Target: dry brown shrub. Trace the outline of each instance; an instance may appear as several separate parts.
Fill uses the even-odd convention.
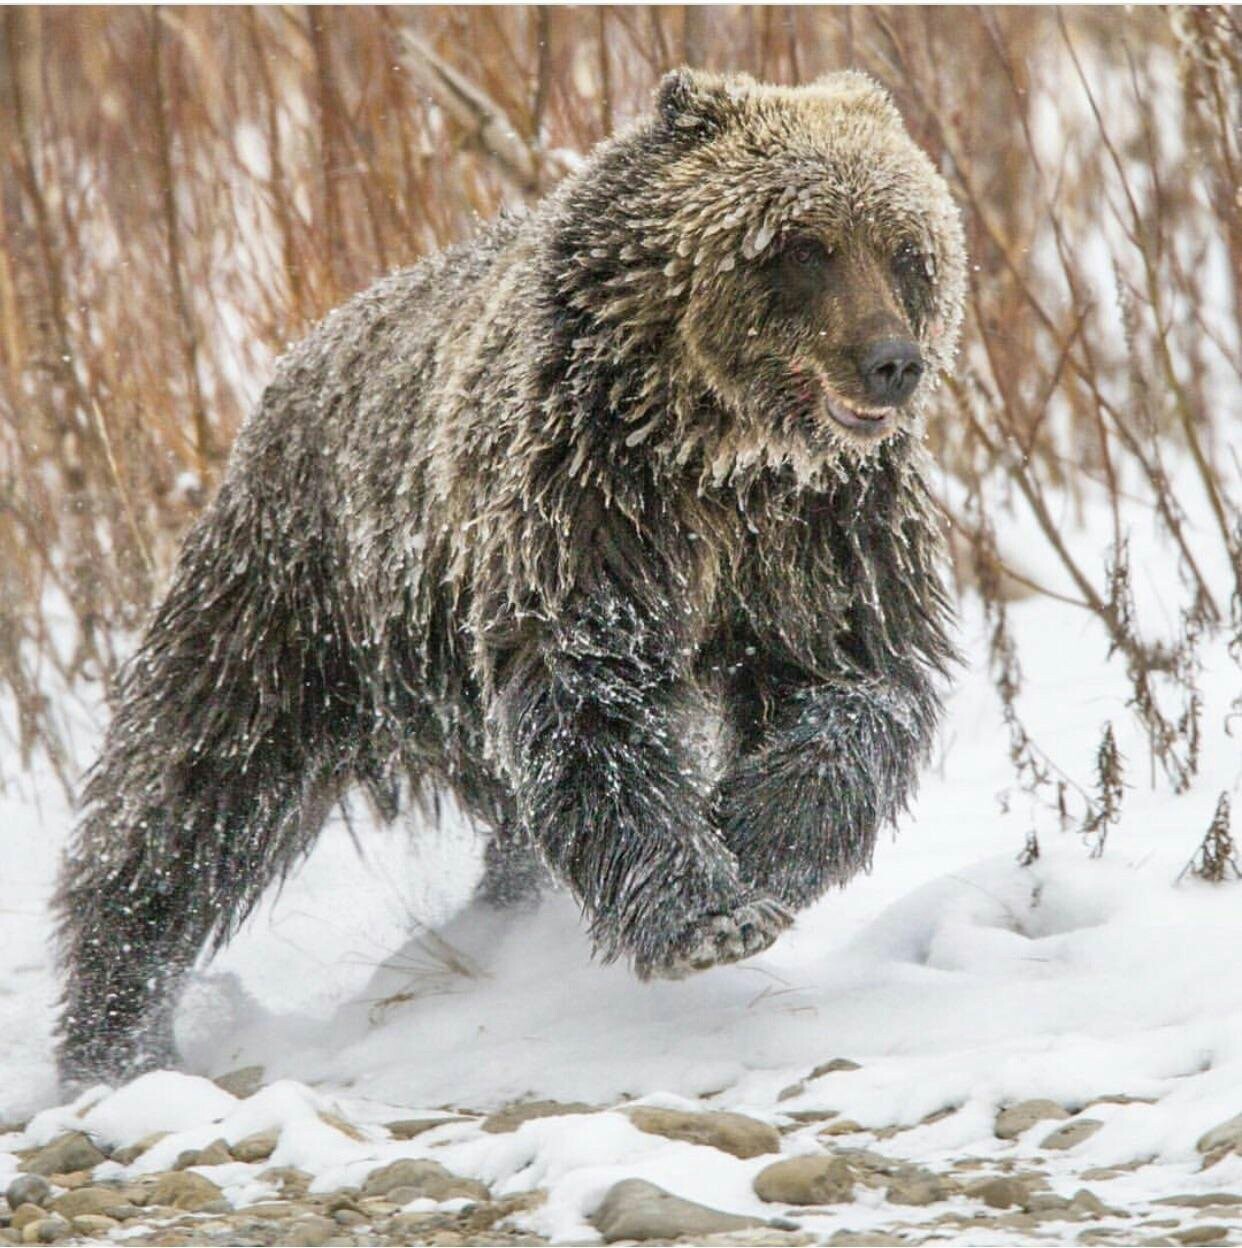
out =
[[[181,532],[213,488],[238,425],[282,346],[351,292],[471,230],[475,218],[538,196],[582,152],[643,107],[659,74],[682,61],[791,83],[851,65],[883,80],[963,204],[973,265],[966,345],[932,431],[961,580],[992,602],[998,675],[1020,775],[1055,792],[1063,817],[1066,793],[1017,719],[1020,670],[1005,633],[1004,599],[1050,590],[1003,541],[1012,514],[1029,516],[1068,584],[1064,609],[1090,612],[1127,672],[1154,757],[1176,789],[1187,786],[1198,762],[1194,648],[1202,634],[1241,627],[1239,463],[1230,436],[1241,408],[1242,246],[1239,15],[1228,7],[1167,10],[457,7],[408,9],[4,9],[0,26],[0,688],[13,695],[22,758],[44,750],[69,787],[75,769],[54,709],[56,692],[83,681],[108,682],[168,569]],[[1182,567],[1181,631],[1153,640],[1130,609],[1126,533],[1154,515]],[[1211,528],[1193,531],[1167,477],[1173,462],[1189,461]],[[1109,500],[1110,532],[1085,546],[1072,532],[1087,496]]]

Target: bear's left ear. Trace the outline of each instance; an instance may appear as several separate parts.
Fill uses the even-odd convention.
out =
[[[669,129],[684,133],[711,133],[723,128],[733,111],[734,103],[729,82],[716,75],[683,67],[665,74],[660,83],[655,96],[655,105],[658,116]],[[741,83],[734,83],[733,92]]]

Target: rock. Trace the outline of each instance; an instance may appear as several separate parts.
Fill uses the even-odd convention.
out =
[[[272,1155],[279,1141],[279,1131],[274,1128],[245,1137],[230,1147],[230,1151],[236,1162],[255,1163],[266,1160]]]
[[[188,1171],[172,1171],[159,1176],[149,1192],[149,1204],[164,1205],[190,1212],[196,1212],[222,1197],[222,1189],[204,1176]]]
[[[36,1204],[27,1202],[18,1206],[11,1215],[10,1222],[11,1227],[20,1232],[29,1224],[42,1219],[48,1216],[48,1211]]]
[[[356,1142],[364,1142],[367,1137],[358,1127],[338,1115],[328,1112],[320,1112],[318,1116],[320,1120],[330,1127],[345,1135]]]
[[[26,1224],[22,1230],[22,1244],[45,1244],[56,1243],[72,1234],[71,1223],[58,1215],[52,1215]]]
[[[773,1126],[744,1115],[726,1112],[710,1111],[701,1113],[644,1106],[640,1106],[626,1111],[630,1119],[639,1130],[672,1139],[712,1147],[741,1159],[747,1159],[780,1151],[780,1136]]]
[[[920,1176],[912,1177],[897,1176],[889,1185],[886,1192],[886,1199],[893,1204],[913,1206],[923,1206],[947,1199],[951,1193],[947,1185],[935,1176],[927,1177]]]
[[[1026,1185],[1019,1180],[1009,1177],[994,1177],[970,1184],[966,1190],[967,1195],[975,1198],[992,1208],[1004,1209],[1016,1206],[1024,1208],[1029,1194]]]
[[[332,1219],[312,1214],[304,1214],[291,1221],[282,1231],[276,1242],[300,1248],[320,1248],[338,1233],[339,1227]]]
[[[835,1232],[828,1240],[827,1244],[835,1246],[849,1246],[849,1248],[863,1248],[863,1246],[874,1246],[874,1248],[893,1248],[895,1241],[892,1236],[881,1232],[868,1232],[845,1230]]]
[[[857,1122],[851,1119],[836,1119],[818,1133],[821,1136],[838,1136],[863,1132],[865,1128]]]
[[[11,1209],[15,1210],[23,1204],[44,1205],[51,1192],[50,1185],[43,1176],[35,1174],[21,1174],[12,1180],[5,1191],[5,1195]]]
[[[24,1171],[44,1176],[80,1170],[90,1170],[107,1159],[106,1155],[97,1148],[86,1134],[81,1132],[71,1132],[62,1135],[47,1145],[25,1155],[20,1168]]]
[[[134,1161],[156,1144],[168,1136],[168,1132],[160,1131],[150,1134],[131,1144],[118,1149],[113,1154],[113,1159],[122,1165],[127,1166],[132,1165]]]
[[[401,1159],[369,1173],[363,1187],[363,1195],[367,1197],[382,1197],[397,1188],[407,1187],[414,1189],[419,1197],[428,1197],[437,1201],[458,1198],[485,1201],[489,1196],[488,1189],[482,1183],[454,1175],[437,1162],[417,1159]]]
[[[209,1166],[233,1163],[234,1158],[225,1140],[217,1139],[203,1149],[186,1150],[179,1154],[173,1166],[173,1170],[183,1170],[193,1166]]]
[[[280,1196],[285,1199],[301,1199],[307,1194],[312,1178],[310,1174],[296,1167],[283,1166],[285,1167],[271,1167],[261,1172],[259,1176],[260,1180],[272,1184],[278,1188]]]
[[[798,1081],[781,1089],[777,1097],[777,1102],[782,1102],[799,1096],[805,1092],[807,1084],[803,1081]]]
[[[246,1206],[240,1211],[247,1217],[267,1221],[284,1221],[295,1217],[300,1211],[296,1205],[287,1202],[275,1201],[261,1201],[254,1204]]]
[[[73,1232],[95,1238],[107,1238],[109,1232],[122,1226],[120,1220],[110,1216],[86,1214],[76,1216],[72,1220]]]
[[[1002,1109],[998,1114],[995,1122],[994,1133],[999,1138],[1009,1140],[1015,1139],[1038,1122],[1046,1120],[1062,1120],[1070,1117],[1069,1113],[1059,1104],[1047,1099],[1031,1099]]]
[[[767,1166],[754,1178],[753,1187],[757,1195],[766,1202],[799,1205],[818,1205],[849,1202],[852,1198],[855,1179],[854,1171],[844,1159],[819,1155],[790,1158]]]
[[[1070,1201],[1070,1210],[1093,1217],[1120,1213],[1121,1211],[1111,1209],[1093,1193],[1087,1189],[1083,1188],[1076,1191]]]
[[[463,1116],[446,1116],[437,1118],[420,1118],[394,1121],[384,1125],[395,1139],[402,1140],[411,1139],[427,1131],[446,1124],[471,1121]]]
[[[810,1233],[769,1225],[765,1226],[711,1234],[696,1238],[693,1243],[710,1248],[724,1248],[731,1245],[746,1246],[753,1248],[795,1248],[815,1244],[815,1239]]]
[[[1151,1202],[1155,1205],[1174,1206],[1198,1208],[1217,1206],[1221,1207],[1242,1205],[1242,1195],[1230,1192],[1211,1192],[1182,1195],[1160,1198]]]
[[[347,1208],[336,1210],[332,1215],[333,1219],[338,1225],[348,1227],[361,1225],[366,1223],[368,1218],[358,1210]]]
[[[1102,1121],[1089,1118],[1077,1118],[1065,1123],[1054,1130],[1041,1141],[1040,1147],[1049,1150],[1066,1150],[1074,1147],[1099,1131],[1104,1125]]]
[[[1222,1150],[1239,1149],[1242,1145],[1242,1114],[1239,1114],[1208,1131],[1199,1139],[1196,1145],[1197,1151],[1204,1154],[1217,1152]]]
[[[680,1198],[651,1183],[642,1180],[630,1179],[615,1184],[589,1219],[607,1243],[623,1240],[667,1240],[687,1236],[697,1240],[707,1234],[763,1226],[763,1220],[727,1213]]]
[[[248,1098],[257,1092],[263,1085],[265,1070],[262,1065],[253,1065],[233,1070],[212,1080],[221,1089],[240,1099]]]
[[[80,1187],[93,1185],[93,1170],[78,1170],[65,1173],[54,1173],[46,1176],[53,1187],[70,1190]]]
[[[861,1068],[860,1064],[846,1058],[836,1058],[816,1066],[807,1077],[812,1080],[817,1079],[827,1074],[853,1071]]]
[[[127,1196],[117,1189],[91,1186],[70,1191],[52,1200],[48,1208],[70,1220],[86,1215],[102,1215],[115,1218],[114,1209],[129,1209],[133,1207]]]
[[[579,1102],[563,1103],[551,1100],[536,1100],[513,1104],[487,1116],[482,1123],[482,1130],[491,1133],[507,1133],[515,1130],[525,1122],[534,1119],[553,1116],[596,1113],[596,1108]]]
[[[1044,1215],[1049,1215],[1062,1213],[1071,1207],[1070,1199],[1051,1192],[1040,1192],[1030,1194],[1026,1202],[1026,1208],[1032,1213]]]
[[[416,1238],[426,1234],[427,1223],[439,1215],[434,1211],[403,1212],[394,1215],[388,1225],[390,1232],[405,1242],[421,1242]]]
[[[1205,1245],[1224,1244],[1229,1243],[1230,1229],[1223,1225],[1204,1224],[1185,1230],[1172,1232],[1171,1237],[1181,1245]]]

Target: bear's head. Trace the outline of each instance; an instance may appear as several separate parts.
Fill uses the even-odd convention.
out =
[[[581,229],[577,265],[580,282],[598,264],[589,302],[598,318],[629,331],[636,350],[660,355],[685,389],[705,389],[730,414],[746,438],[783,458],[869,452],[899,433],[917,432],[933,381],[952,361],[960,324],[965,264],[961,223],[943,178],[909,136],[887,92],[864,74],[846,70],[796,89],[761,84],[748,77],[679,70],[665,76],[657,91],[654,112],[614,146],[608,177],[580,207],[594,212],[599,226]]]

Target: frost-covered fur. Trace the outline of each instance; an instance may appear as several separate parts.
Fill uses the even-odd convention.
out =
[[[224,943],[269,885],[301,860],[343,790],[360,783],[390,812],[400,792],[449,788],[495,839],[483,895],[501,903],[531,894],[545,865],[578,897],[602,957],[629,956],[639,975],[676,975],[765,948],[799,907],[868,865],[877,833],[907,802],[939,711],[933,680],[951,660],[936,522],[925,491],[921,414],[931,377],[952,362],[964,265],[958,220],[941,181],[878,86],[852,73],[793,90],[679,71],[663,81],[653,114],[607,144],[531,214],[499,220],[476,239],[387,278],[337,310],[285,358],[238,441],[219,494],[187,538],[170,588],[126,674],[58,894],[67,988],[61,1057],[67,1077],[116,1077],[169,1059],[177,981],[205,946]],[[886,334],[917,342],[929,375],[877,438],[832,417],[845,403],[868,415],[859,385],[860,351]],[[718,781],[708,782],[688,722],[705,703],[718,705],[727,732]],[[805,275],[795,243],[809,234],[823,242]]]

